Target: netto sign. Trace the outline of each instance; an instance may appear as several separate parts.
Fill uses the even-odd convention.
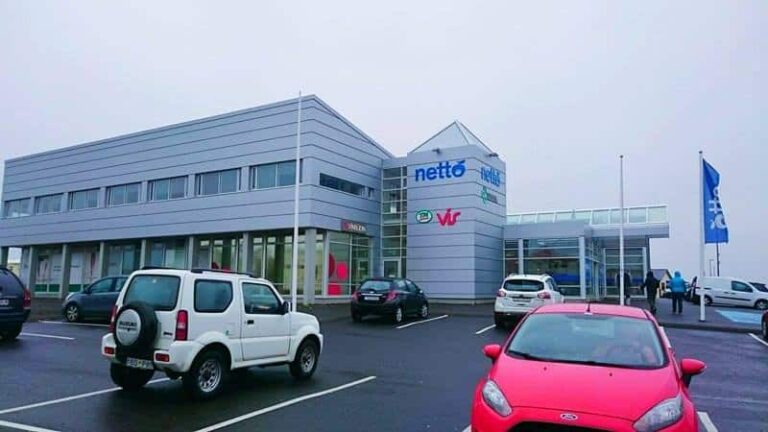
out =
[[[493,185],[497,186],[501,186],[501,175],[500,171],[494,168],[488,167],[481,167],[481,176],[482,180]]]
[[[466,173],[465,160],[461,160],[454,163],[447,161],[443,161],[434,166],[417,168],[415,171],[415,182],[424,181],[430,181],[438,179],[458,178],[463,176]]]

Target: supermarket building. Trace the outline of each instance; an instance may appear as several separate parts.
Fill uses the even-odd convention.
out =
[[[290,290],[298,99],[294,99],[5,161],[0,229],[0,264],[7,264],[10,248],[21,248],[21,276],[38,297],[63,297],[106,275],[128,274],[141,267],[210,268],[247,272],[270,279],[284,294]],[[315,95],[302,98],[299,222],[299,296],[304,303],[344,301],[363,279],[373,276],[408,276],[434,300],[472,302],[493,298],[505,274],[513,273],[551,273],[569,297],[600,298],[616,294],[614,282],[618,266],[618,209],[575,210],[508,215],[506,162],[462,124],[456,120],[401,158],[396,157]],[[670,236],[665,205],[628,208],[625,212],[627,267],[636,285],[650,266],[650,239]]]

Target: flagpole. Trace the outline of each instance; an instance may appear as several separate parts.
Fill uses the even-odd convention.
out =
[[[699,272],[697,280],[697,285],[702,288],[699,289],[700,313],[699,320],[703,322],[706,321],[705,312],[705,298],[703,286],[703,280],[705,269],[705,213],[704,199],[703,156],[703,151],[699,150],[699,206],[700,210],[699,225]]]
[[[625,273],[624,250],[624,184],[623,161],[623,155],[620,155],[620,214],[619,237],[619,271],[620,275],[619,282],[620,305],[625,305]]]
[[[301,107],[302,99],[301,92],[299,92],[298,100],[297,121],[295,164],[294,210],[294,217],[292,255],[291,295],[292,309],[295,313],[297,309],[298,264],[298,247],[299,225],[299,198],[300,166],[301,129]]]

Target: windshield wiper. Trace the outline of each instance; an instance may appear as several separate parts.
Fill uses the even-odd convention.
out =
[[[528,360],[541,361],[558,361],[552,359],[536,356],[532,354],[529,353],[512,350],[508,350],[508,353],[521,357]]]
[[[606,362],[601,362],[593,360],[580,360],[562,359],[552,360],[564,363],[582,364],[585,365],[598,366],[611,367],[633,369],[640,369],[644,366],[632,365],[621,364]]]

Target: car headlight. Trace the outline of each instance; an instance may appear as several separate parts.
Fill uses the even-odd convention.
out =
[[[654,432],[676,423],[682,417],[683,409],[682,399],[680,393],[676,397],[663,401],[650,410],[639,419],[634,425],[636,432]]]
[[[505,417],[511,414],[512,409],[501,391],[493,381],[489,379],[483,387],[482,392],[483,399],[489,407],[490,406],[497,414]]]

